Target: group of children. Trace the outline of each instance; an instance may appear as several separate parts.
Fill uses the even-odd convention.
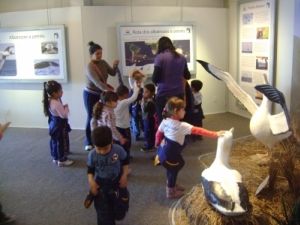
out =
[[[181,152],[185,145],[185,135],[207,136],[213,138],[222,135],[223,131],[215,132],[206,130],[202,128],[203,111],[201,106],[202,98],[200,91],[202,87],[202,82],[196,79],[190,83],[194,98],[193,116],[197,118],[196,125],[180,121],[185,117],[185,101],[176,97],[169,99],[163,112],[163,121],[157,125],[155,105],[155,86],[151,83],[143,85],[144,76],[140,71],[136,71],[132,74],[131,91],[125,85],[120,85],[115,92],[111,91],[103,92],[100,101],[95,104],[93,110],[93,117],[91,121],[92,139],[95,148],[88,155],[88,179],[90,190],[85,202],[87,208],[93,200],[96,209],[98,224],[115,225],[115,220],[123,219],[128,209],[129,195],[127,188],[127,177],[130,172],[129,166],[130,162],[131,134],[138,140],[143,129],[145,144],[141,150],[145,152],[151,151],[157,148],[157,154],[155,160],[155,164],[161,164],[167,172],[166,198],[178,198],[182,196],[185,188],[177,184],[177,176],[184,164]],[[43,102],[45,115],[49,118],[49,129],[51,154],[53,162],[59,166],[68,166],[74,163],[67,158],[69,151],[69,144],[68,133],[71,129],[68,123],[68,116],[69,110],[68,105],[64,105],[61,100],[62,94],[62,86],[57,82],[52,80],[44,83],[44,95]]]

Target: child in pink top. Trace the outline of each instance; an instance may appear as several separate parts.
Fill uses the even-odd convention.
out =
[[[63,93],[61,84],[54,80],[49,81],[44,83],[43,100],[43,104],[44,112],[45,116],[49,117],[48,121],[49,127],[50,143],[51,155],[53,159],[52,161],[61,167],[65,166],[69,166],[75,163],[71,160],[67,159],[66,155],[69,151],[69,133],[71,129],[68,123],[69,108],[67,104],[64,105],[61,100]]]

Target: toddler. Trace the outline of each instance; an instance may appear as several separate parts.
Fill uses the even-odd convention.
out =
[[[126,157],[126,153],[122,147],[112,142],[112,133],[109,127],[105,126],[95,127],[92,131],[92,139],[95,149],[89,152],[87,164],[88,168],[88,181],[90,188],[90,193],[85,202],[86,208],[94,199],[94,204],[97,214],[97,224],[102,225],[106,224],[115,225],[115,221],[123,219],[129,207],[129,194],[127,190],[127,180],[128,166],[125,161]]]
[[[181,154],[181,152],[185,146],[185,136],[190,134],[207,136],[212,138],[216,138],[224,133],[224,131],[220,131],[216,132],[207,130],[199,127],[194,126],[185,122],[179,121],[184,118],[185,112],[184,105],[184,101],[176,97],[171,97],[168,101],[163,111],[163,116],[164,118],[159,127],[156,134],[156,139],[155,144],[158,148],[157,155],[155,160],[155,164],[160,163],[167,171],[167,177],[166,198],[180,198],[183,194],[184,188],[176,184],[178,172],[181,170],[185,163]],[[163,138],[165,140],[162,142]]]
[[[154,150],[155,138],[155,116],[154,118],[156,111],[155,104],[154,102],[155,88],[154,84],[146,84],[144,87],[143,98],[141,103],[144,132],[144,137],[145,143],[143,148],[141,148],[141,151],[146,152],[152,151]]]
[[[50,138],[51,136],[50,142],[50,146],[52,159],[53,163],[55,163],[60,167],[73,165],[74,161],[68,159],[66,155],[69,153],[69,133],[71,129],[68,123],[69,108],[67,104],[63,104],[61,99],[63,92],[61,84],[54,80],[49,81],[44,83],[43,100],[43,107],[45,116],[48,117],[49,130]]]

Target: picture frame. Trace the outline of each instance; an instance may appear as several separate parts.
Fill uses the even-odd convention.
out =
[[[131,74],[133,70],[138,69],[148,76],[152,74],[154,69],[154,60],[157,50],[157,44],[160,37],[165,36],[169,37],[172,41],[177,51],[185,56],[187,60],[188,67],[191,73],[194,74],[196,69],[196,64],[195,57],[196,52],[195,39],[195,25],[191,22],[184,23],[128,23],[118,24],[117,28],[119,52],[120,63],[123,76],[127,76]]]
[[[51,26],[29,27],[7,28],[0,28],[0,83],[14,83],[18,82],[31,83],[41,83],[50,80],[56,80],[62,83],[68,82],[66,56],[65,33],[64,25],[55,25]]]

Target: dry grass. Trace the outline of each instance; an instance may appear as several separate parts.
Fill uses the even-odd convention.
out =
[[[296,159],[300,158],[297,154],[297,146],[292,139],[279,144],[273,148],[272,153],[260,143],[251,137],[247,137],[235,141],[233,147],[230,160],[230,165],[241,173],[243,177],[243,181],[249,193],[250,209],[248,213],[242,216],[236,217],[227,217],[222,215],[217,212],[209,205],[205,199],[202,189],[200,185],[195,186],[192,190],[181,199],[175,203],[170,211],[170,224],[175,225],[267,225],[280,224],[275,219],[285,222],[285,212],[282,201],[288,206],[293,206],[299,193],[299,184],[295,181],[299,181],[298,172],[300,169],[300,163]],[[263,180],[270,172],[274,177],[274,184],[273,188],[266,189],[261,192],[259,196],[255,196],[256,189]],[[200,157],[200,162],[203,164],[204,168],[210,165],[216,155],[208,154]],[[290,214],[290,208],[288,208],[288,214]]]

